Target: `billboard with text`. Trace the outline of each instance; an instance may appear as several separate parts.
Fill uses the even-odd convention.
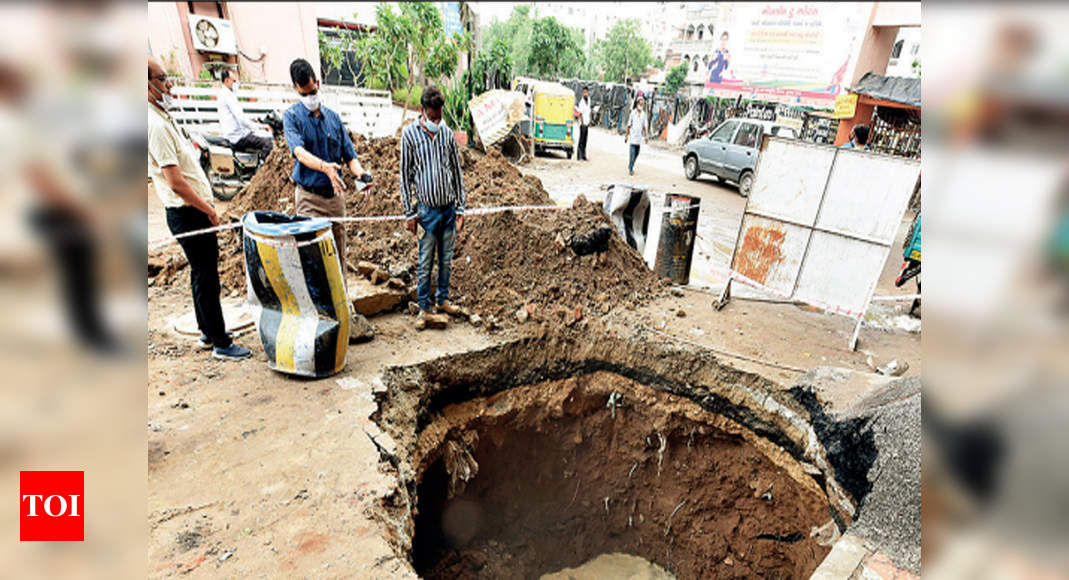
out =
[[[724,9],[724,26],[714,33],[715,47],[706,69],[705,91],[712,96],[770,101],[831,110],[836,97],[842,93],[852,74],[871,13],[873,3],[732,3]]]

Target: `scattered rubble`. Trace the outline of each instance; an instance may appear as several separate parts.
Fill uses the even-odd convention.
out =
[[[641,257],[616,234],[600,206],[580,196],[571,208],[556,211],[508,212],[471,217],[457,235],[450,292],[456,305],[506,325],[521,323],[513,313],[522,305],[538,305],[540,314],[528,309],[527,317],[573,325],[581,316],[553,316],[558,307],[605,313],[615,305],[638,305],[665,292],[667,286],[649,271]],[[411,299],[415,285],[418,242],[398,221],[348,224],[349,246],[348,268],[370,279],[374,292],[366,291],[359,282],[349,292],[358,313],[368,317],[395,308]],[[553,205],[539,178],[523,175],[496,149],[484,154],[464,148],[462,161],[469,208],[520,205]],[[386,216],[402,214],[399,185],[399,140],[393,137],[370,139],[357,135],[354,141],[362,167],[376,176],[375,186],[367,196],[350,191],[346,196],[349,216]],[[223,221],[235,221],[252,209],[293,212],[292,156],[286,148],[276,148],[252,181],[230,204]],[[245,291],[245,278],[240,229],[220,233],[220,274],[224,292]],[[169,262],[155,261],[156,284],[168,284],[174,273],[163,275]]]

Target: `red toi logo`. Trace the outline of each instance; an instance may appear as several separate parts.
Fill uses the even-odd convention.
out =
[[[84,541],[84,471],[20,471],[20,541]]]

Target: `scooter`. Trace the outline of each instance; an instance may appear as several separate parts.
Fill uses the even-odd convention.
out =
[[[246,186],[265,161],[261,152],[238,151],[222,136],[206,128],[187,129],[195,149],[199,152],[201,166],[209,180],[214,198],[223,201],[230,201],[242,189]],[[277,147],[283,142],[283,122],[277,113],[272,112],[265,116],[254,120],[271,128],[272,136]]]
[[[918,213],[903,243],[903,250],[904,261],[899,274],[895,281],[895,287],[901,287],[911,279],[916,278],[918,293],[921,293],[921,282],[920,278],[921,268],[921,214]],[[920,299],[918,298],[913,301],[909,314],[914,315],[916,310],[920,305]]]

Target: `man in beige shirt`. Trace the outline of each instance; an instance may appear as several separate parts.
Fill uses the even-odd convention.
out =
[[[174,235],[219,225],[219,218],[209,201],[212,189],[188,141],[176,125],[168,110],[172,103],[171,91],[173,86],[159,61],[151,56],[148,61],[148,173],[165,208],[168,227]],[[226,329],[219,297],[220,285],[218,270],[219,249],[216,232],[211,232],[178,239],[189,263],[195,315],[201,333],[200,346],[212,349],[214,359],[242,359],[251,355],[250,350],[234,344]]]

